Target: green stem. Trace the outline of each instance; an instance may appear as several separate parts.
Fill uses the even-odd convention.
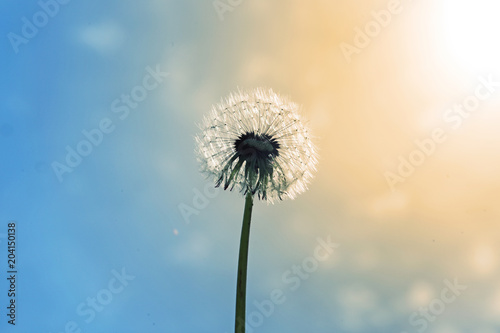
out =
[[[251,192],[249,191],[246,196],[240,244],[238,267],[236,302],[235,332],[236,333],[245,333],[245,319],[246,297],[247,264],[248,254],[248,248],[250,231],[251,217],[253,202],[253,198]]]

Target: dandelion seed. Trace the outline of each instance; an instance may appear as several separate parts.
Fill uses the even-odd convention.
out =
[[[201,127],[202,133],[196,137],[198,158],[203,173],[214,179],[216,186],[231,190],[235,188],[245,194],[249,193],[269,202],[273,202],[277,199],[293,198],[305,190],[313,175],[317,161],[317,154],[308,130],[304,125],[297,112],[298,106],[294,103],[277,95],[272,90],[256,89],[249,92],[239,92],[231,94],[228,98],[213,107],[211,111],[203,120]]]

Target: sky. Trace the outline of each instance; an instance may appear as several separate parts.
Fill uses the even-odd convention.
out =
[[[129,1],[28,0],[1,3],[0,159],[0,331],[29,333],[110,332],[233,332],[237,263],[244,199],[240,193],[219,190],[200,173],[194,150],[198,124],[215,103],[238,89],[269,88],[299,104],[319,153],[318,169],[307,191],[294,199],[271,204],[255,201],[250,238],[247,299],[247,332],[492,333],[500,331],[500,177],[497,170],[500,164],[500,48],[497,41],[499,4],[493,0],[364,0],[352,1],[246,0]],[[15,257],[14,269],[8,267],[9,254]]]

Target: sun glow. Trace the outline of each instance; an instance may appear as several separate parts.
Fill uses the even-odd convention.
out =
[[[499,37],[500,27],[500,21],[499,17],[500,9],[500,1],[496,0],[443,0],[443,28],[445,43],[448,50],[458,63],[470,70],[477,71],[500,71],[500,41]]]

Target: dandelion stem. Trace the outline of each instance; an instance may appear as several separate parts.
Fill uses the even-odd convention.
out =
[[[247,268],[248,250],[252,209],[253,203],[253,197],[250,191],[249,191],[246,196],[243,220],[240,244],[238,267],[237,283],[236,302],[235,332],[236,333],[245,333],[246,292]]]

